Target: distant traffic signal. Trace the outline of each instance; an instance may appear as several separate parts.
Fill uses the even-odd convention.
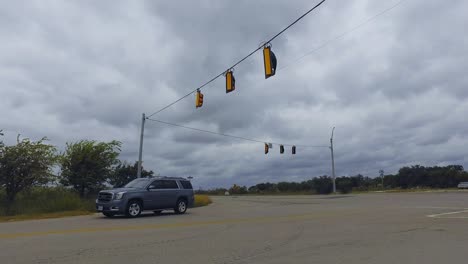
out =
[[[284,152],[284,146],[282,145],[280,145],[280,154],[283,154]]]
[[[265,154],[268,154],[269,150],[269,147],[267,143],[266,142],[264,147],[265,149]]]
[[[203,99],[204,95],[199,91],[201,90],[197,90],[196,99],[196,108],[202,107],[203,105]]]
[[[268,44],[264,46],[263,53],[264,60],[265,78],[266,79],[270,77],[275,75],[276,71],[277,64],[277,60],[275,55],[271,50],[271,46],[268,42]]]
[[[228,70],[226,73],[226,93],[227,93],[231,92],[235,90],[235,79],[232,70]]]
[[[292,146],[292,154],[295,155],[296,153],[296,146]]]

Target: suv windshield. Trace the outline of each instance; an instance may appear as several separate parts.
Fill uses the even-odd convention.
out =
[[[130,182],[123,187],[125,188],[143,188],[147,185],[149,180],[147,179],[139,178],[141,179],[136,179]]]

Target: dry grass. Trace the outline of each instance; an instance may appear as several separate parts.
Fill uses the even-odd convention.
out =
[[[201,195],[197,194],[196,196],[195,194],[195,205],[193,206],[198,207],[205,206],[211,204],[212,202],[211,198],[207,195]]]

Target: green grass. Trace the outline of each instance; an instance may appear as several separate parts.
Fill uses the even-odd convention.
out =
[[[61,212],[80,212],[81,215],[84,212],[92,212],[95,210],[94,199],[81,199],[74,191],[64,188],[56,187],[52,188],[42,187],[40,188],[34,188],[30,190],[19,193],[14,204],[11,207],[11,213],[7,215],[6,211],[5,204],[2,202],[0,206],[0,217],[23,216],[43,215]],[[5,201],[4,200],[5,195],[4,192],[0,191],[0,201]]]

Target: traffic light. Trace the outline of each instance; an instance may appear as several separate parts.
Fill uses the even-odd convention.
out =
[[[265,143],[265,154],[268,154],[269,150],[269,147],[267,143]]]
[[[197,90],[196,99],[196,108],[202,107],[203,105],[203,99],[204,95],[199,91],[201,90]]]
[[[268,44],[264,46],[263,53],[264,59],[265,79],[275,75],[277,64],[277,60],[275,55],[271,50],[271,46],[272,45]]]
[[[284,146],[282,145],[280,145],[280,154],[283,154],[284,152]]]
[[[228,70],[226,73],[226,93],[227,93],[231,92],[235,90],[235,79],[232,70]]]
[[[296,153],[296,146],[292,146],[292,154],[295,155]]]

